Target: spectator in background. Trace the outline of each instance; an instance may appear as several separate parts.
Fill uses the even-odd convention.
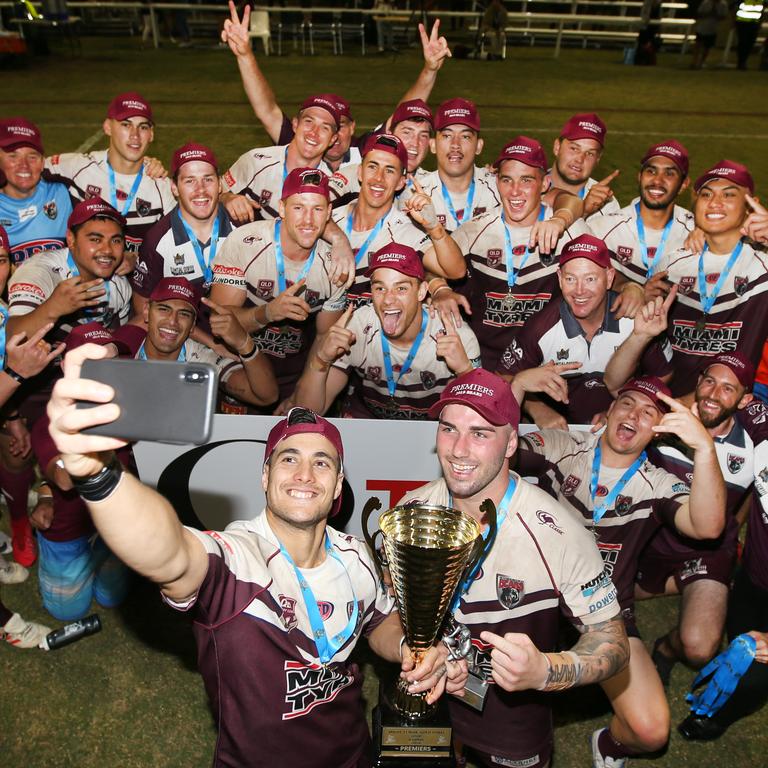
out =
[[[507,11],[501,0],[491,0],[483,15],[482,26],[482,30],[486,37],[486,39],[489,43],[488,60],[499,60],[503,58],[506,36],[505,30],[507,21]]]
[[[701,69],[704,65],[709,52],[715,43],[719,23],[728,16],[728,5],[727,0],[702,0],[696,11],[696,21],[694,28],[696,38],[691,69]]]
[[[761,0],[741,0],[736,7],[735,26],[737,42],[737,66],[739,70],[746,70],[748,59],[754,48],[761,26],[765,6]]]

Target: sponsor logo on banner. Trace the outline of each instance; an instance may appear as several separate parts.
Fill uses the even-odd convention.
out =
[[[524,596],[524,581],[510,577],[504,574],[497,574],[496,579],[496,587],[498,600],[506,609],[511,609],[520,603]]]

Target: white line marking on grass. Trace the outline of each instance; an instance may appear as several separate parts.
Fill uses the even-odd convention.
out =
[[[100,128],[90,136],[80,145],[75,150],[76,153],[84,153],[91,149],[99,140],[103,135],[103,129]],[[58,127],[70,127],[68,126],[55,126]],[[82,127],[81,125],[76,127]]]

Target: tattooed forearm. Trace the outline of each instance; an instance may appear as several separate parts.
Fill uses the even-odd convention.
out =
[[[546,660],[549,668],[544,690],[551,691],[559,691],[579,685],[581,666],[581,661],[577,654],[569,651],[561,653],[550,653],[545,655]]]

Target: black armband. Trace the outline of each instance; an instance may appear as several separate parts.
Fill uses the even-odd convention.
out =
[[[83,500],[90,502],[97,502],[102,501],[111,496],[118,486],[123,476],[124,468],[117,458],[113,456],[112,460],[96,474],[86,478],[72,477],[73,486]]]

